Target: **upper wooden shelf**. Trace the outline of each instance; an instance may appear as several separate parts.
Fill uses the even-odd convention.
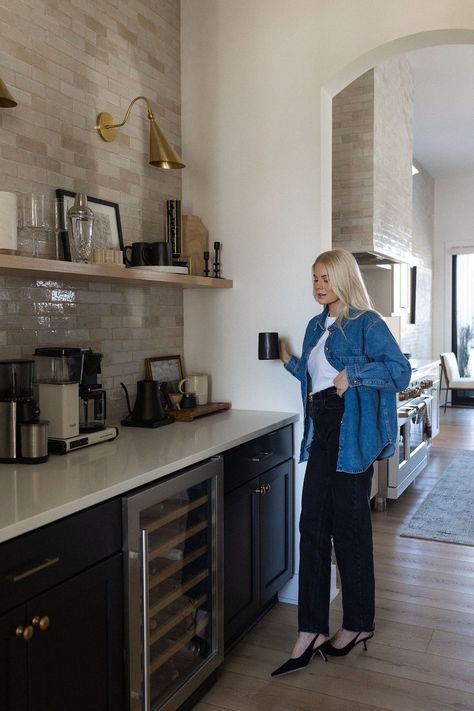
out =
[[[232,288],[233,282],[228,279],[159,272],[150,269],[137,267],[129,268],[115,265],[91,263],[87,264],[6,254],[0,254],[0,273],[18,276],[28,276],[38,279],[42,278],[53,279],[71,278],[89,281],[113,281],[127,284],[144,285],[163,284],[188,288]]]

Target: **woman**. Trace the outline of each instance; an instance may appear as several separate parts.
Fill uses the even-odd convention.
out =
[[[374,583],[370,496],[374,460],[390,458],[395,452],[398,436],[396,393],[408,386],[411,368],[384,321],[372,308],[359,268],[353,256],[345,250],[337,249],[320,254],[313,265],[313,288],[315,299],[325,310],[310,321],[306,330],[301,358],[289,354],[284,340],[280,341],[280,357],[288,371],[300,381],[305,414],[304,431],[300,461],[308,460],[303,488],[300,524],[300,544],[298,636],[291,658],[271,674],[277,676],[304,668],[315,654],[344,656],[362,641],[365,648],[374,631]],[[332,537],[341,581],[343,606],[342,626],[329,641],[329,615]]]

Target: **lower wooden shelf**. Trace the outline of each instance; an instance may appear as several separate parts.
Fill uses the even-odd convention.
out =
[[[0,254],[0,273],[16,276],[26,276],[38,279],[76,279],[90,281],[116,281],[126,284],[145,285],[162,284],[187,288],[232,288],[233,284],[229,279],[158,272],[139,267],[129,268],[119,265],[93,263],[89,264],[6,254]]]

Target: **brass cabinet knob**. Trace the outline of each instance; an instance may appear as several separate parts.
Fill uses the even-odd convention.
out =
[[[22,637],[24,641],[28,641],[33,637],[34,633],[34,628],[30,625],[24,627],[20,624],[16,629],[15,633],[17,637]]]
[[[43,632],[47,630],[49,626],[50,622],[50,620],[48,616],[35,616],[32,621],[32,626],[37,627]]]
[[[271,489],[271,485],[269,484],[264,484],[265,489],[265,493],[269,493]]]

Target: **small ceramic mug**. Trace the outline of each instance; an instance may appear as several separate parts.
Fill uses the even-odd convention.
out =
[[[208,375],[204,374],[190,374],[179,382],[179,391],[182,393],[196,393],[196,400],[198,405],[205,405],[208,401]]]

